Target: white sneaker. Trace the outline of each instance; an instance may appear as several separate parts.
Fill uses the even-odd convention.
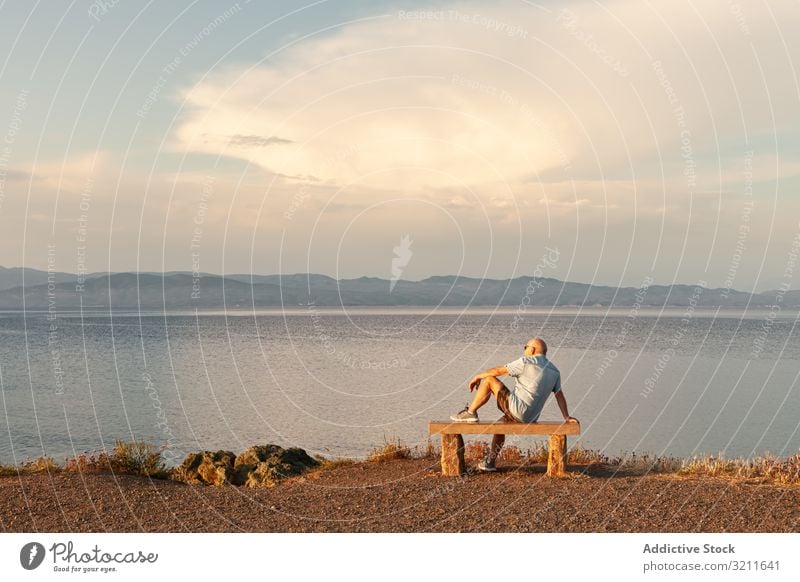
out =
[[[451,416],[450,419],[455,422],[478,422],[478,417],[477,413],[473,413],[468,411],[468,405],[463,410],[456,414]]]
[[[488,458],[479,462],[477,466],[478,470],[485,472],[496,472],[497,470],[494,462],[491,462]]]

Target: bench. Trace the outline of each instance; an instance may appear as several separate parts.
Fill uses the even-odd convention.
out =
[[[459,476],[465,472],[464,447],[463,434],[549,435],[549,449],[547,475],[551,477],[559,477],[565,474],[567,453],[566,440],[567,435],[580,435],[580,424],[555,422],[520,423],[499,421],[495,422],[471,422],[431,421],[429,425],[429,435],[440,434],[442,438],[441,455],[442,475],[447,476]]]

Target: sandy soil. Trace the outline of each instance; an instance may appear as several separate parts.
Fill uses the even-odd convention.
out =
[[[503,467],[495,474],[470,474],[461,478],[442,478],[437,461],[421,459],[356,464],[294,478],[270,489],[200,486],[122,475],[63,473],[0,477],[0,527],[4,531],[27,532],[118,532],[125,531],[170,532],[252,531],[259,532],[623,532],[686,532],[800,532],[800,488],[659,475],[635,476],[616,474],[608,468],[571,466],[571,478],[547,479],[543,467]]]

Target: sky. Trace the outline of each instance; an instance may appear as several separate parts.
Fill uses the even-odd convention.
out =
[[[321,273],[341,278],[365,276],[417,280],[436,275],[507,278],[533,275],[600,284],[638,286],[649,280],[759,291],[781,287],[800,288],[800,81],[798,77],[800,8],[796,2],[721,1],[497,2],[204,1],[149,2],[128,0],[41,2],[12,0],[0,3],[0,264],[71,272],[192,270],[216,273]]]

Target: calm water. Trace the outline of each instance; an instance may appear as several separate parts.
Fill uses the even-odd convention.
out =
[[[319,454],[360,456],[394,436],[409,444],[425,444],[428,420],[448,417],[469,399],[465,384],[472,373],[519,358],[527,337],[540,335],[550,342],[550,357],[560,368],[571,413],[583,422],[582,445],[615,454],[628,451],[683,455],[723,453],[729,456],[751,456],[769,451],[783,456],[800,450],[800,341],[796,314],[739,313],[685,312],[526,311],[521,320],[516,312],[392,310],[305,311],[281,313],[60,315],[52,322],[43,314],[0,314],[0,378],[0,462],[16,462],[45,453],[57,458],[112,445],[115,438],[149,440],[167,445],[167,458],[177,463],[190,450],[226,448],[238,452],[253,444],[270,442],[299,446]],[[542,419],[560,418],[553,399],[547,403]],[[483,420],[499,417],[493,402],[480,412]],[[528,437],[509,441],[516,444],[534,443]]]

